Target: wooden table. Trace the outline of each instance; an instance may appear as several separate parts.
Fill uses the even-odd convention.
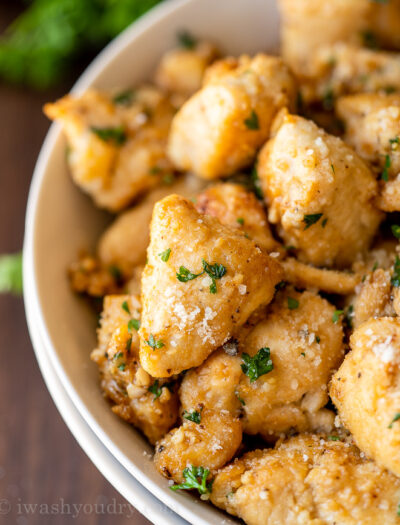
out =
[[[122,504],[126,502],[101,475],[80,448],[59,415],[45,386],[37,365],[27,330],[22,299],[10,296],[0,296],[0,524],[37,525],[52,524],[102,525],[149,524],[136,510],[130,518],[128,511],[118,514],[80,513],[76,519],[64,509],[64,514],[46,514],[46,505],[56,504],[62,511],[62,504],[90,504],[94,510],[94,504],[103,502]],[[47,100],[53,99],[69,89],[70,82],[49,93],[37,93],[13,87],[0,86],[0,254],[21,250],[23,239],[25,208],[33,168],[42,142],[49,124],[41,112],[41,106]],[[0,4],[0,32],[16,12],[15,3]],[[30,513],[25,504],[37,504],[34,513]],[[10,504],[11,508],[9,514],[4,514]]]

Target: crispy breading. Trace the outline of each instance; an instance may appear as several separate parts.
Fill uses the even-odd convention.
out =
[[[277,284],[281,278],[280,265],[265,253],[251,240],[235,229],[222,225],[216,218],[198,213],[191,202],[176,195],[172,195],[155,204],[151,227],[151,239],[148,251],[148,262],[144,270],[142,280],[142,297],[143,309],[140,333],[140,358],[143,366],[153,377],[165,377],[201,364],[210,353],[230,338],[234,331],[243,324],[258,307],[271,301]],[[162,260],[162,253],[169,251],[167,260]]]
[[[141,308],[138,297],[131,295],[115,295],[104,297],[104,307],[98,331],[98,347],[91,353],[91,358],[99,367],[103,392],[114,404],[111,409],[120,417],[141,430],[152,444],[162,438],[175,422],[178,416],[178,399],[173,382],[169,383],[165,380],[154,380],[141,366],[139,362],[139,340],[137,332],[138,325],[128,324],[131,319],[139,321]]]
[[[172,167],[166,156],[166,141],[174,111],[173,107],[165,95],[153,87],[144,87],[133,91],[127,103],[117,104],[112,94],[90,90],[79,96],[68,95],[54,103],[45,105],[44,110],[48,117],[61,123],[68,142],[67,159],[73,179],[80,188],[91,196],[96,205],[113,212],[119,211],[131,203],[137,196],[162,183],[163,176],[171,173]]]
[[[340,139],[326,133],[312,122],[301,117],[289,114],[284,109],[274,122],[274,135],[261,150],[258,160],[258,173],[268,207],[269,221],[278,225],[278,232],[287,245],[293,245],[300,261],[319,266],[343,268],[350,265],[360,253],[367,250],[378,228],[383,215],[372,205],[372,200],[377,194],[377,184],[374,176],[365,163]]]
[[[354,314],[352,317],[353,325],[356,328],[373,317],[381,317],[388,314],[392,311],[391,300],[391,275],[389,270],[378,269],[367,275],[361,284],[353,302]]]
[[[174,117],[169,138],[168,151],[170,158],[179,169],[192,171],[203,178],[212,179],[232,174],[243,167],[250,165],[254,158],[257,150],[268,137],[272,120],[279,108],[292,104],[294,97],[294,82],[287,67],[280,58],[259,54],[253,58],[241,56],[232,68],[232,59],[228,61],[228,67],[216,66],[214,74],[207,74],[205,86],[187,101]]]
[[[156,452],[154,458],[155,466],[162,475],[172,479],[177,482],[183,482],[182,472],[185,468],[190,465],[209,469],[211,473],[224,466],[234,455],[241,443],[242,433],[240,420],[231,416],[227,411],[220,411],[209,409],[203,409],[201,407],[197,409],[200,416],[200,423],[194,422],[183,417],[181,426],[170,431],[156,446]]]
[[[274,449],[259,450],[246,454],[221,470],[215,478],[211,495],[211,500],[214,504],[243,519],[247,525],[330,525],[334,524],[347,525],[376,525],[377,523],[396,524],[398,520],[397,509],[400,493],[400,479],[363,457],[355,446],[341,441],[328,441],[324,435],[301,435],[285,442]]]
[[[400,411],[400,323],[398,318],[383,317],[378,319],[370,319],[354,331],[350,340],[352,350],[347,355],[342,365],[332,379],[330,394],[337,408],[342,422],[350,431],[360,449],[385,467],[400,476],[400,458],[399,454],[400,438],[400,423],[395,420]]]
[[[279,243],[273,238],[264,209],[253,193],[246,190],[242,185],[233,183],[220,183],[210,187],[198,195],[196,201],[196,208],[199,212],[214,216],[223,224],[231,226],[242,230],[251,238],[263,249],[268,252],[278,249]]]

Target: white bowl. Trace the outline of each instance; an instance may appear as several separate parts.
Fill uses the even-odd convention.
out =
[[[231,523],[237,522],[213,507],[198,500],[189,494],[177,494],[170,491],[168,483],[155,470],[149,456],[151,448],[141,435],[114,415],[100,393],[97,368],[90,362],[89,353],[95,345],[96,318],[83,301],[71,292],[65,270],[82,248],[94,248],[96,239],[110,218],[93,206],[90,200],[72,184],[65,161],[65,140],[59,126],[53,125],[42,148],[33,177],[28,203],[24,248],[24,267],[25,301],[30,314],[28,321],[37,356],[46,355],[68,396],[92,431],[118,462],[154,496],[189,522],[196,525]],[[275,52],[278,46],[278,17],[275,0],[169,0],[156,8],[128,29],[101,53],[83,75],[73,89],[74,93],[80,93],[92,86],[99,88],[125,87],[149,78],[157,62],[164,51],[175,44],[176,33],[182,29],[215,42],[223,52],[236,55],[245,52],[252,54],[258,51]],[[100,456],[92,455],[93,462],[100,464],[101,460]],[[59,409],[63,413],[63,404],[59,402]],[[130,497],[131,504],[138,503]]]

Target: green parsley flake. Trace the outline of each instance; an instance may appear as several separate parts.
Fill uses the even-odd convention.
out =
[[[198,273],[200,274],[195,274],[189,271],[186,267],[180,265],[179,270],[176,274],[177,279],[181,282],[187,282],[196,278],[204,273],[204,272]]]
[[[328,441],[340,441],[340,437],[332,435],[328,435],[330,436],[327,436]]]
[[[124,301],[121,306],[124,311],[129,314],[130,314],[130,311],[129,306],[127,301]]]
[[[201,413],[197,411],[195,411],[189,412],[185,410],[182,417],[197,424],[200,424],[201,420]]]
[[[254,166],[251,173],[251,180],[253,191],[257,198],[262,201],[264,198],[263,192],[261,186],[261,182],[257,171],[256,166]]]
[[[400,239],[400,226],[398,225],[392,225],[391,228],[391,230],[394,236],[398,239]]]
[[[128,330],[130,333],[134,330],[138,331],[140,327],[140,321],[136,319],[131,319],[128,323]]]
[[[260,129],[259,125],[259,121],[257,113],[253,110],[252,111],[249,117],[244,120],[244,122],[247,128],[251,130],[256,130]]]
[[[391,159],[389,155],[387,154],[386,153],[385,158],[384,167],[382,172],[381,177],[383,181],[388,182],[389,178],[389,174],[388,171],[391,166]]]
[[[244,218],[240,217],[236,219],[237,223],[241,224],[239,225],[244,225]]]
[[[113,128],[102,128],[91,126],[91,131],[97,135],[100,139],[106,142],[113,142],[119,146],[123,145],[127,139],[126,134],[124,130],[121,126]]]
[[[164,388],[166,388],[171,392],[175,391],[174,390],[173,388],[174,386],[173,382],[171,382],[160,385],[158,379],[156,379],[154,383],[154,384],[149,387],[148,386],[148,391],[154,394],[153,402],[158,398],[161,396],[163,387]]]
[[[112,265],[108,267],[109,274],[110,273],[114,279],[118,282],[122,280],[122,274],[120,270],[117,266],[113,265]]]
[[[120,363],[122,364],[118,365],[118,369],[122,371],[124,371],[126,367],[126,363]]]
[[[341,315],[343,315],[344,311],[345,310],[335,310],[332,317],[332,322],[336,324],[339,320]]]
[[[197,41],[189,32],[185,31],[182,31],[177,34],[177,38],[180,45],[182,47],[186,49],[194,49],[197,45]]]
[[[0,256],[0,293],[12,293],[18,295],[22,293],[23,286],[22,273],[22,253],[18,253],[16,254]]]
[[[186,282],[194,279],[206,273],[208,274],[212,281],[209,289],[212,294],[217,293],[216,281],[222,278],[226,273],[226,267],[221,264],[217,263],[211,264],[207,263],[203,258],[202,260],[203,270],[200,274],[195,274],[190,271],[185,267],[181,266],[176,274],[177,279],[182,282]]]
[[[335,169],[333,164],[331,164],[331,168],[334,175],[335,173]]]
[[[170,488],[175,491],[180,489],[184,490],[188,490],[197,489],[200,495],[202,495],[211,493],[212,483],[207,483],[207,478],[210,472],[209,469],[200,466],[200,467],[191,466],[184,469],[183,472],[184,483],[171,486]]]
[[[126,344],[126,348],[125,346],[127,352],[130,353],[131,351],[132,340],[132,336],[130,336],[127,340]]]
[[[113,102],[118,105],[125,106],[130,106],[132,103],[134,98],[134,94],[135,94],[133,89],[128,89],[126,90],[121,92],[117,94],[113,97]]]
[[[324,218],[321,224],[322,228],[325,228],[326,224],[327,224],[328,220],[327,218]]]
[[[291,297],[288,297],[287,300],[288,304],[288,308],[291,310],[297,309],[299,306],[299,301]]]
[[[321,339],[320,338],[319,336],[316,336],[316,341],[319,345]]]
[[[163,262],[167,262],[169,259],[171,253],[171,249],[169,248],[164,251],[158,254],[161,259]]]
[[[394,423],[400,419],[400,413],[396,413],[394,417],[388,427],[390,429],[392,428]]]
[[[389,142],[391,146],[392,151],[393,150],[397,150],[400,142],[400,140],[399,136],[394,137],[396,138],[389,139]]]
[[[396,257],[394,267],[393,274],[391,278],[391,282],[392,286],[396,287],[400,287],[400,259],[397,255]]]
[[[242,356],[243,363],[241,366],[242,371],[250,378],[250,383],[254,382],[260,377],[272,371],[273,369],[273,364],[270,358],[270,348],[263,347],[258,351],[256,355],[252,357],[246,353],[243,353]]]
[[[159,349],[165,346],[162,340],[155,340],[153,334],[150,334],[149,339],[145,341],[147,345],[151,347],[153,350],[158,349]]]
[[[123,357],[124,354],[121,352],[119,352],[115,354],[113,358],[113,360],[117,360],[122,357]]]
[[[323,95],[322,100],[322,104],[324,109],[328,111],[329,111],[333,110],[335,101],[335,96],[333,90],[330,88],[328,88]]]
[[[241,397],[239,393],[240,392],[235,391],[235,394],[239,401],[242,405],[243,406],[247,405],[246,404],[245,401]]]
[[[305,223],[305,227],[304,230],[306,230],[314,224],[318,222],[322,216],[324,214],[322,213],[318,213],[316,214],[312,214],[304,215],[303,222]]]

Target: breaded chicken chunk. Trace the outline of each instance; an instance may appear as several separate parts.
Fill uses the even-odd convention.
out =
[[[263,249],[268,252],[276,250],[279,245],[272,236],[265,211],[263,207],[252,192],[247,191],[242,185],[233,183],[220,183],[210,187],[196,197],[196,209],[201,213],[214,216],[223,224],[231,226],[242,230]]]
[[[217,475],[212,486],[211,500],[215,505],[240,518],[248,525],[340,525],[374,525],[381,524],[389,525],[398,523],[397,508],[400,495],[400,479],[363,457],[355,446],[339,441],[331,441],[324,436],[301,435],[283,443],[273,450],[258,450],[246,454],[221,470]]]
[[[140,325],[140,316],[141,306],[138,298],[132,295],[115,295],[104,297],[104,307],[98,331],[98,345],[91,355],[92,359],[99,367],[103,392],[114,404],[112,408],[113,412],[142,431],[151,443],[153,444],[164,436],[175,422],[178,416],[178,399],[174,389],[174,383],[163,380],[154,380],[142,367],[139,362],[139,340],[137,332]]]
[[[100,238],[98,246],[98,258],[104,266],[116,266],[123,275],[130,276],[134,267],[145,263],[146,253],[150,238],[150,222],[155,202],[171,194],[178,194],[187,198],[194,197],[204,186],[204,182],[194,176],[186,176],[176,180],[169,185],[164,185],[149,192],[145,199],[131,209],[126,211],[117,217],[114,221],[104,232]]]
[[[241,424],[238,418],[234,418],[226,411],[221,412],[210,409],[200,409],[189,412],[183,412],[183,421],[181,426],[170,431],[156,446],[156,452],[154,458],[155,466],[162,475],[177,482],[183,482],[183,471],[188,465],[206,468],[213,473],[230,461],[241,444],[242,436]]]
[[[385,211],[400,211],[400,181],[398,177],[400,170],[400,94],[389,94],[376,93],[353,95],[339,98],[336,105],[337,113],[344,123],[346,131],[345,140],[354,147],[358,154],[366,160],[374,165],[381,181],[380,194],[377,200],[378,206]]]
[[[187,101],[174,117],[169,138],[168,151],[170,158],[178,169],[192,171],[203,178],[212,179],[232,174],[241,168],[250,165],[256,154],[257,149],[265,142],[269,135],[272,120],[279,108],[292,104],[294,96],[294,82],[287,67],[280,58],[260,54],[252,58],[243,55],[238,60],[227,59],[225,64],[216,64],[207,75],[204,87]]]
[[[337,408],[342,422],[351,433],[360,449],[383,466],[400,475],[400,397],[400,321],[396,318],[383,317],[379,319],[371,319],[360,326],[351,336],[351,351],[346,357],[342,365],[333,378],[330,390],[330,394]]]
[[[373,317],[381,317],[387,315],[394,315],[393,308],[391,304],[391,271],[379,268],[368,274],[358,288],[355,297],[352,302],[353,308],[352,325],[356,328]]]
[[[210,353],[230,338],[258,307],[271,301],[277,284],[281,279],[280,265],[241,232],[220,223],[216,218],[198,213],[191,202],[174,194],[157,203],[153,211],[148,259],[142,278],[142,297],[143,309],[140,333],[140,359],[145,370],[155,377],[166,377],[201,364]]]
[[[336,97],[341,95],[382,91],[388,93],[400,91],[400,57],[398,53],[392,53],[368,49],[340,42],[336,44],[326,46],[316,49],[314,53],[310,55],[308,70],[308,78],[302,84],[302,91],[306,100],[315,99],[323,101],[325,106],[330,105]]]
[[[369,16],[372,9],[371,0],[332,0],[328,2],[322,2],[318,0],[279,0],[278,4],[281,14],[282,20],[281,35],[282,45],[281,49],[283,57],[297,75],[301,76],[306,73],[310,58],[321,46],[343,41],[360,42],[360,32],[369,26]]]
[[[164,54],[156,71],[154,80],[157,86],[173,94],[181,95],[184,99],[192,95],[201,88],[203,77],[206,69],[218,55],[216,47],[211,43],[204,41],[197,42],[193,40],[193,46],[180,47],[172,49]]]
[[[340,323],[333,318],[335,308],[324,299],[311,292],[298,293],[293,288],[280,293],[265,316],[240,341],[232,341],[210,356],[199,368],[189,371],[183,379],[179,393],[182,407],[191,411],[199,402],[205,407],[228,411],[235,416],[242,412],[243,432],[250,434],[261,434],[266,440],[274,441],[283,433],[288,433],[294,430],[301,431],[314,429],[329,431],[333,424],[334,414],[323,408],[328,401],[327,384],[333,371],[339,366],[343,355],[343,331]]]
[[[340,139],[326,133],[311,121],[282,111],[277,117],[274,123],[274,135],[261,150],[258,160],[258,173],[269,212],[269,221],[278,225],[278,232],[286,244],[294,247],[300,261],[319,266],[343,268],[350,265],[360,253],[367,249],[378,228],[382,215],[373,205],[372,200],[377,194],[377,184],[374,176],[365,163]]]
[[[167,97],[154,87],[142,87],[142,88],[112,95],[94,90],[90,90],[80,96],[67,95],[55,103],[45,105],[44,110],[48,117],[61,123],[68,142],[67,160],[75,183],[86,193],[90,195],[97,206],[115,212],[124,208],[140,194],[161,183],[164,176],[171,173],[172,166],[166,157],[166,142],[174,109]]]

